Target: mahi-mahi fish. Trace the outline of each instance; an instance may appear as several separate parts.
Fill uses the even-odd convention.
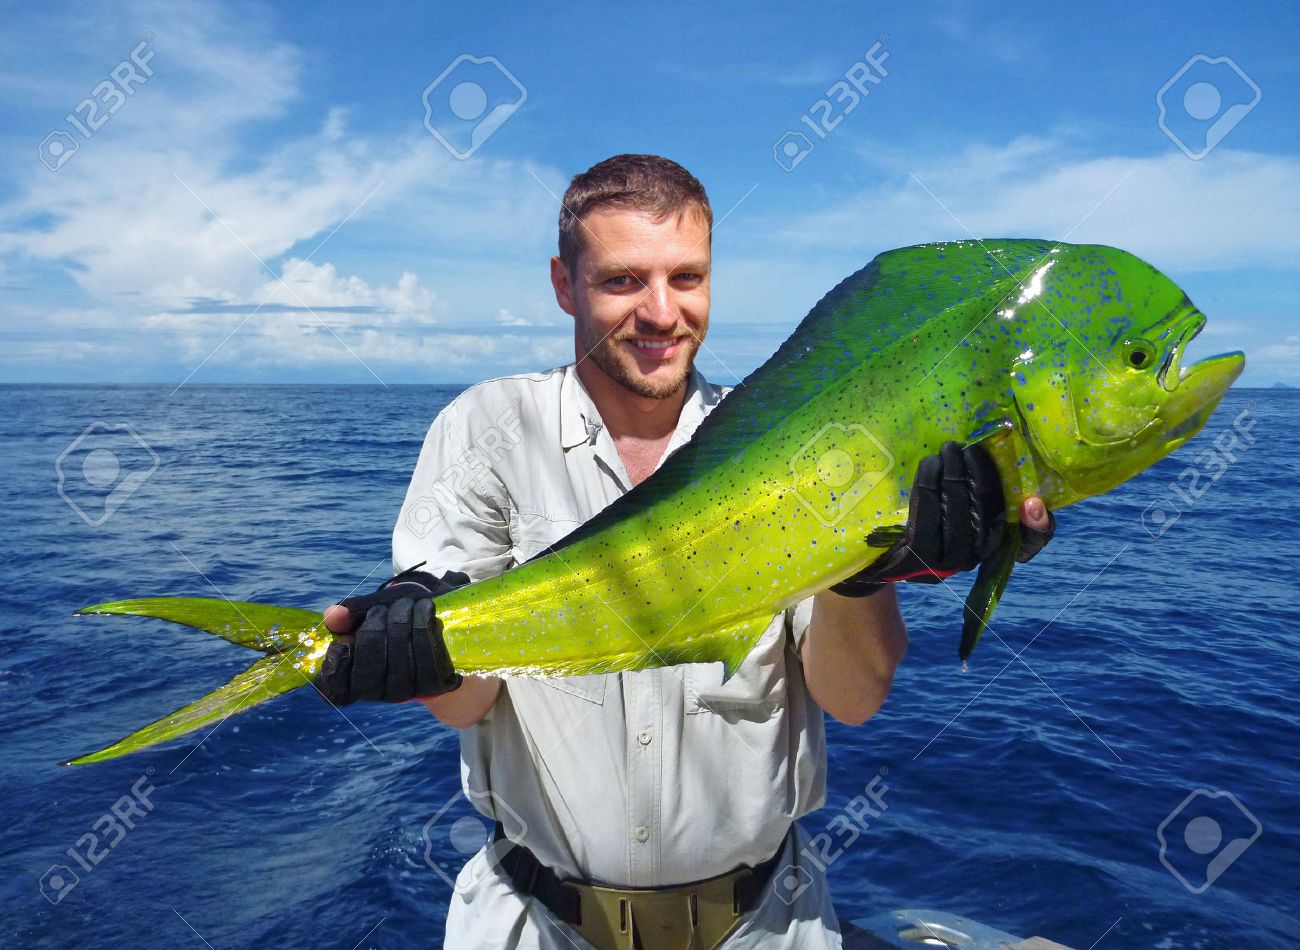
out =
[[[1135,256],[1112,247],[1007,239],[929,244],[885,252],[826,294],[770,360],[744,380],[653,475],[563,540],[512,570],[436,597],[436,615],[455,667],[463,673],[556,677],[720,660],[728,675],[740,664],[776,613],[864,569],[900,540],[918,462],[950,440],[988,445],[1002,476],[1008,512],[1002,542],[982,566],[967,600],[959,652],[963,662],[975,647],[1017,561],[1019,503],[1034,493],[1055,510],[1110,490],[1180,447],[1200,430],[1245,363],[1238,351],[1183,365],[1184,350],[1206,319],[1174,282]],[[142,615],[188,625],[267,654],[216,691],[72,764],[106,760],[170,739],[312,682],[331,638],[316,611],[211,599],[151,598],[99,604],[78,613]]]

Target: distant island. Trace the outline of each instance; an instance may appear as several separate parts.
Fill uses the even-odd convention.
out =
[[[1284,382],[1278,381],[1273,384],[1272,389],[1281,389],[1288,390],[1297,388],[1296,386]]]

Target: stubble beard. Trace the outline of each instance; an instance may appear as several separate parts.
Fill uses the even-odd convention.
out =
[[[631,356],[620,351],[621,342],[627,337],[617,338],[611,335],[599,340],[592,340],[583,335],[582,346],[587,355],[606,375],[625,388],[642,397],[652,399],[667,399],[678,393],[686,383],[700,345],[699,339],[688,331],[688,340],[681,345],[688,347],[688,355],[682,369],[670,377],[650,379],[639,374]]]

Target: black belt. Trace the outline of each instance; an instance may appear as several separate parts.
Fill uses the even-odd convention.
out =
[[[560,920],[572,926],[581,925],[580,899],[577,892],[547,866],[543,865],[530,849],[517,843],[512,843],[498,862],[519,894],[537,898]],[[784,850],[784,841],[772,856],[752,868],[752,875],[741,878],[735,884],[734,894],[736,914],[744,914],[756,908]],[[496,844],[507,840],[502,823],[495,824],[493,837]],[[674,887],[690,887],[689,883]],[[643,888],[650,892],[656,888]]]

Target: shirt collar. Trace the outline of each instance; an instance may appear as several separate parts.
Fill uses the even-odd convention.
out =
[[[577,374],[575,362],[565,366],[560,393],[560,433],[561,445],[566,451],[584,443],[595,445],[598,434],[605,427],[598,410]],[[710,408],[718,402],[720,396],[713,386],[707,382],[698,369],[693,366],[687,381],[687,394],[668,451],[689,439]]]

